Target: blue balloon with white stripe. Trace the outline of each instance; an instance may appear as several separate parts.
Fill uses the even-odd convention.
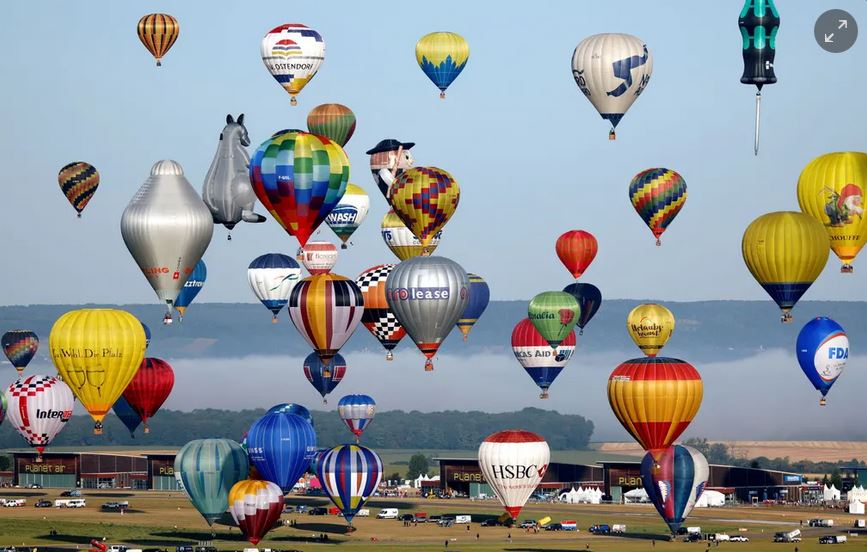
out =
[[[249,286],[257,298],[273,315],[272,321],[276,322],[279,312],[287,305],[289,297],[293,288],[301,279],[301,267],[292,257],[278,253],[267,253],[256,258],[249,264],[247,273]]]
[[[796,344],[797,358],[802,370],[812,384],[821,394],[820,405],[826,405],[826,395],[844,369],[849,356],[849,340],[842,326],[832,319],[825,317],[818,317],[808,322],[799,333]]]
[[[355,436],[357,441],[371,422],[376,412],[376,403],[372,397],[362,394],[351,394],[341,398],[338,404],[338,414]]]
[[[267,413],[252,424],[246,436],[247,452],[251,462],[263,478],[276,484],[285,492],[291,491],[306,470],[317,451],[317,439],[315,430],[310,422],[297,414],[279,411]]]
[[[704,456],[694,448],[674,444],[655,456],[651,452],[644,455],[641,465],[642,484],[650,500],[674,535],[691,512],[707,484],[709,476],[709,466]]]
[[[271,407],[268,411],[268,413],[277,412],[281,412],[299,415],[311,424],[313,424],[312,416],[309,410],[304,406],[294,403],[282,403]]]
[[[203,260],[199,260],[174,302],[174,307],[180,314],[180,321],[182,321],[186,310],[201,290],[207,278],[207,269]]]
[[[353,518],[377,489],[382,476],[382,462],[378,454],[373,450],[357,444],[344,444],[321,453],[316,464],[316,472],[323,489],[351,526]]]

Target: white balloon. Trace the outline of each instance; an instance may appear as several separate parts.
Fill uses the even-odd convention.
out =
[[[479,447],[478,456],[479,465],[486,481],[491,487],[503,506],[513,519],[517,519],[518,515],[530,496],[535,491],[547,470],[550,458],[550,451],[547,442],[540,436],[532,432],[521,430],[506,430],[488,436]]]
[[[277,316],[280,310],[287,305],[289,297],[293,288],[301,280],[301,269],[297,262],[289,256],[277,253],[269,253],[256,258],[251,263],[248,268],[247,275],[249,284],[254,294],[273,314],[273,321],[277,322]]]
[[[11,384],[5,391],[6,402],[8,407],[7,418],[30,446],[35,447],[41,456],[44,449],[64,427],[71,417],[74,405],[74,398],[71,389],[59,378],[41,375],[31,375],[19,379]]]
[[[285,24],[271,30],[262,39],[260,51],[263,62],[270,73],[291,96],[292,106],[297,103],[295,97],[307,83],[317,72],[324,59],[325,51],[325,44],[318,32],[302,24]]]
[[[338,251],[335,245],[329,242],[321,241],[308,242],[302,249],[301,254],[302,263],[311,275],[329,273],[336,263],[338,258]]]

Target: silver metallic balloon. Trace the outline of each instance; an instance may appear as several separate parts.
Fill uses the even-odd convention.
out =
[[[259,223],[266,221],[265,217],[253,212],[256,197],[250,182],[249,171],[250,156],[245,148],[250,144],[242,113],[236,122],[230,114],[226,119],[226,125],[221,133],[218,148],[204,181],[202,192],[202,198],[212,214],[214,223],[224,225],[230,232],[239,221]],[[227,238],[231,241],[231,233]]]
[[[151,174],[132,199],[124,211],[121,220],[121,233],[127,247],[159,298],[166,303],[167,309],[164,323],[171,323],[171,313],[174,301],[209,245],[213,232],[213,220],[209,210],[184,176],[182,167],[176,161],[164,160],[154,164]]]
[[[467,306],[469,297],[469,284],[468,275],[461,266],[448,258],[435,256],[419,256],[399,263],[390,273],[386,281],[386,297],[389,307],[418,347],[427,358],[425,370],[429,371],[433,369],[431,358],[435,355],[440,345],[453,328]]]

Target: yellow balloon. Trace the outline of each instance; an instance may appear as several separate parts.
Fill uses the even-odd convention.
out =
[[[867,241],[867,217],[865,213],[864,191],[867,184],[867,154],[860,152],[839,152],[822,155],[813,160],[805,167],[800,176],[797,189],[799,205],[802,211],[822,223],[830,239],[830,247],[843,263],[841,272],[848,273],[853,271],[851,263]]]
[[[420,68],[441,91],[440,97],[445,99],[445,91],[465,67],[469,57],[469,46],[466,40],[457,33],[449,32],[433,32],[422,37],[416,44],[416,58]]]
[[[627,315],[627,329],[630,336],[642,352],[649,357],[655,357],[671,337],[675,328],[675,319],[670,310],[659,304],[650,303],[637,306]]]
[[[794,212],[773,212],[761,216],[751,223],[743,235],[742,250],[744,260],[752,275],[778,305],[783,312],[781,322],[792,321],[791,309],[824,269],[829,253],[829,239],[822,225],[814,219],[802,213]]]
[[[57,371],[95,421],[94,434],[102,434],[102,421],[135,375],[141,364],[145,353],[145,334],[141,322],[127,311],[108,309],[82,309],[68,312],[58,318],[51,330],[49,338],[50,355]]]
[[[460,187],[452,175],[446,171],[435,167],[413,167],[400,174],[390,188],[388,199],[395,213],[417,238],[428,255],[431,242],[443,228],[457,208],[460,197]]]

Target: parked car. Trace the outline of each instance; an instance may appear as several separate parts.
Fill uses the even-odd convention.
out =
[[[49,500],[38,500],[34,505],[34,507],[39,508],[49,508],[53,506],[53,503]]]
[[[37,483],[34,483],[30,485],[29,488],[34,489],[42,489],[43,487],[42,485]]]
[[[295,507],[291,505],[284,505],[283,512],[284,513],[294,513],[295,511]]]
[[[690,533],[685,537],[683,538],[683,542],[700,542],[702,539],[702,535],[698,533]]]
[[[523,520],[520,525],[519,527],[522,529],[534,528],[538,525],[537,524],[536,520]]]
[[[547,531],[561,531],[562,527],[561,523],[552,523],[543,528]]]
[[[819,544],[841,544],[847,542],[847,537],[844,535],[826,535],[819,538]]]
[[[442,517],[441,515],[432,515],[427,518],[427,522],[432,523],[438,523]]]
[[[299,505],[295,507],[295,512],[298,513],[303,513],[307,511],[308,510],[308,506],[304,505]]]
[[[438,521],[438,525],[442,527],[451,527],[453,526],[455,522],[455,518],[451,516],[442,516],[440,520]]]
[[[749,542],[749,538],[741,535],[735,535],[730,537],[729,541],[732,542]]]
[[[606,524],[597,524],[590,527],[589,531],[594,534],[609,534],[611,531],[610,526]]]
[[[498,519],[494,518],[488,518],[481,522],[480,526],[485,527],[499,526],[503,524],[501,524]]]
[[[308,512],[308,515],[312,515],[316,516],[323,515],[327,515],[329,510],[325,507],[313,507],[315,508],[311,508]]]
[[[81,497],[82,495],[81,491],[76,489],[72,489],[72,490],[63,491],[60,495],[62,497]]]
[[[127,509],[129,507],[129,503],[127,501],[119,502],[113,501],[111,502],[106,502],[101,505],[101,510],[106,511],[118,511]]]

